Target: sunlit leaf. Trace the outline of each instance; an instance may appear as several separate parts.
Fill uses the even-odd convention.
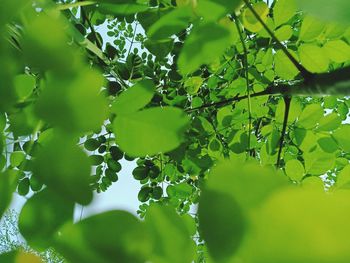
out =
[[[243,1],[239,0],[202,0],[197,2],[195,6],[195,12],[201,16],[203,16],[205,20],[216,20],[223,17],[227,14],[234,12],[236,8],[238,8]]]
[[[248,29],[249,31],[254,32],[258,32],[263,29],[263,26],[260,21],[256,18],[254,14],[250,9],[246,8],[242,15],[243,23],[244,27]],[[266,3],[262,2],[260,2],[252,5],[252,6],[263,22],[266,22],[269,11],[269,8]]]
[[[315,73],[319,73],[327,71],[329,66],[329,60],[322,48],[314,44],[304,44],[298,47],[300,48],[298,49],[301,63],[305,68],[311,72]]]
[[[155,87],[154,83],[150,80],[142,80],[137,83],[119,95],[114,102],[112,106],[112,110],[116,115],[131,113],[136,111],[140,109],[149,103],[154,95]]]
[[[317,104],[313,104],[306,107],[305,107],[298,119],[297,125],[304,128],[309,129],[315,127],[316,125],[323,116],[323,110],[321,106]]]
[[[114,130],[117,135],[117,142],[125,152],[132,156],[142,156],[158,154],[158,153],[170,151],[178,147],[183,140],[183,134],[188,123],[188,119],[184,113],[179,109],[171,107],[166,107],[162,108],[152,108],[125,115],[119,116],[114,120]]]
[[[313,40],[319,36],[321,35],[325,28],[325,23],[324,23],[318,19],[312,16],[306,16],[303,20],[300,31],[299,39],[305,41],[309,41]]]
[[[285,171],[287,175],[288,176],[293,180],[297,181],[301,181],[301,180],[305,174],[304,167],[302,163],[296,159],[295,159],[288,161],[286,164]]]
[[[192,9],[188,6],[184,6],[186,7],[178,8],[163,16],[155,23],[151,26],[147,32],[148,36],[153,39],[165,39],[174,35],[187,28],[189,24],[192,13]]]
[[[326,53],[329,59],[337,63],[342,63],[346,62],[350,60],[350,47],[348,44],[341,40],[334,40],[326,43],[323,47],[323,49]]]
[[[333,133],[333,136],[343,150],[347,152],[350,152],[350,136],[349,138],[350,130],[350,125],[347,124],[342,126]]]
[[[289,21],[295,14],[297,10],[297,8],[295,0],[278,0],[275,4],[274,8],[273,9],[273,15],[276,27]]]
[[[297,68],[295,66],[285,54],[282,50],[276,50],[278,51],[274,54],[275,70],[276,74],[283,79],[290,80],[294,79],[298,74],[299,72]],[[292,52],[292,54],[296,54],[294,53]]]
[[[214,59],[222,55],[225,50],[230,42],[230,32],[224,27],[214,23],[208,23],[196,25],[188,37],[180,54],[178,61],[178,65],[181,73],[184,75],[191,73],[197,69],[202,65],[211,63]]]

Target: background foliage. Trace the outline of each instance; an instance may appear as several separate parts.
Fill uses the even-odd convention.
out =
[[[345,0],[329,1],[278,0],[274,1],[222,0],[118,0],[82,1],[4,0],[0,12],[0,63],[1,67],[0,102],[0,216],[6,210],[15,191],[29,198],[19,216],[18,228],[26,241],[37,252],[53,248],[70,262],[271,262],[349,262],[350,256],[347,241],[350,231],[348,226],[350,167],[349,113],[350,53],[349,2]],[[93,191],[102,192],[118,181],[122,158],[138,163],[131,176],[143,185],[137,197],[141,203],[138,218],[124,211],[110,211],[73,223],[74,204],[88,205],[92,200]],[[0,255],[1,262],[41,262],[32,251],[16,249],[12,252]],[[99,33],[98,26],[107,26],[110,43]]]

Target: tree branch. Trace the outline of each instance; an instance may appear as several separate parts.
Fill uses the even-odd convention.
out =
[[[267,88],[261,92],[250,94],[250,98],[268,95],[278,95],[301,96],[325,96],[329,95],[342,96],[350,96],[350,66],[328,73],[316,74],[315,75],[312,80],[306,83],[302,82],[290,85],[284,84],[278,85],[274,85]],[[231,103],[236,101],[240,101],[249,97],[245,95],[243,96],[238,96],[220,101],[203,105],[199,107],[187,109],[186,112],[191,112],[207,108],[214,107],[219,108],[227,105]]]

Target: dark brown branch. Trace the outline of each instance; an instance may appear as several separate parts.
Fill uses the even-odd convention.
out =
[[[277,95],[302,96],[325,96],[329,95],[342,96],[350,96],[350,66],[328,73],[316,74],[310,82],[306,83],[302,82],[290,85],[285,84],[270,86],[265,90],[261,92],[251,94],[250,97],[256,97],[268,95]],[[220,101],[203,105],[199,107],[185,110],[187,112],[191,112],[207,108],[214,107],[219,108],[227,105],[231,103],[236,101],[240,101],[249,97],[245,95],[243,96],[238,96]]]

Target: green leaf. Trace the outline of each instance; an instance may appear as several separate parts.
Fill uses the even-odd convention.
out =
[[[135,217],[129,213],[124,211],[108,211],[88,218],[81,221],[76,224],[69,223],[63,226],[60,230],[60,234],[56,235],[55,240],[55,249],[62,254],[65,258],[71,262],[102,263],[114,263],[118,258],[118,262],[126,262],[141,263],[146,261],[149,257],[149,253],[151,249],[151,243],[146,229],[142,223]]]
[[[104,157],[100,155],[89,155],[89,159],[91,163],[91,165],[96,166],[101,164],[102,162],[103,164],[104,158]]]
[[[230,194],[217,192],[211,190],[205,189],[201,195],[198,211],[200,233],[206,243],[209,253],[216,262],[229,262],[229,260],[235,253],[243,239],[246,229],[246,219],[244,214],[234,198]]]
[[[119,95],[114,102],[112,106],[112,112],[118,115],[132,113],[142,108],[149,103],[154,95],[155,91],[155,86],[152,80],[141,80],[131,87]]]
[[[287,176],[293,180],[297,181],[301,181],[305,174],[304,166],[303,165],[299,160],[295,159],[291,160],[290,160],[286,163],[285,170]]]
[[[317,138],[315,134],[312,131],[298,128],[294,130],[295,142],[303,152],[308,152],[315,149],[315,148],[317,144]]]
[[[208,191],[215,191],[232,195],[241,207],[248,210],[253,208],[260,204],[272,192],[276,189],[286,184],[286,182],[284,177],[280,175],[276,175],[274,171],[267,167],[261,166],[257,163],[253,161],[242,164],[238,159],[231,159],[233,160],[221,162],[210,171],[207,187]],[[247,191],[255,194],[247,195]]]
[[[151,261],[156,263],[165,262],[177,263],[188,262],[192,262],[195,255],[195,244],[191,238],[191,234],[185,221],[177,214],[173,208],[156,204],[152,204],[148,209],[145,220],[147,226],[151,235],[153,246],[153,252],[151,257]]]
[[[5,129],[7,120],[6,119],[6,115],[4,113],[0,112],[0,130],[1,132]]]
[[[146,177],[147,179],[149,168],[148,168],[144,166],[138,166],[140,167],[136,167],[133,171],[132,173],[133,177],[137,180],[141,180],[140,181],[145,179]]]
[[[13,251],[0,254],[0,261],[6,263],[43,263],[42,259],[37,255],[32,252],[27,252],[20,248],[18,249]]]
[[[282,50],[277,50],[275,54],[274,55],[275,71],[278,77],[279,77],[286,80],[293,80],[299,73],[298,69],[295,66],[285,54]],[[292,54],[296,57],[295,53],[293,51],[289,50]]]
[[[220,162],[210,171],[209,179],[200,199],[199,208],[199,221],[201,233],[207,243],[209,252],[216,262],[231,262],[230,260],[243,239],[245,232],[245,227],[249,222],[247,216],[259,206],[270,194],[278,189],[286,183],[284,177],[278,175],[271,169],[263,167],[254,162],[243,163],[237,159],[233,159]]]
[[[167,193],[169,197],[174,197],[180,199],[184,199],[189,197],[192,193],[192,188],[188,183],[184,182],[185,183],[181,183],[174,185],[169,185],[166,190]]]
[[[333,153],[340,149],[337,143],[331,136],[327,135],[325,136],[323,136],[317,140],[318,145],[319,145],[322,150],[323,151],[327,153]]]
[[[195,9],[195,13],[199,14],[201,16],[206,20],[210,20],[215,21],[223,17],[227,14],[230,14],[235,11],[235,9],[239,7],[241,3],[241,0],[201,0],[200,2],[199,0]]]
[[[322,48],[314,44],[303,44],[299,46],[298,50],[300,58],[301,64],[308,70],[313,73],[320,73],[325,72],[328,70],[329,64],[329,60]]]
[[[276,27],[287,22],[296,14],[297,8],[295,0],[278,0],[275,4],[273,10],[273,16],[275,24]]]
[[[350,135],[349,137],[350,131],[350,125],[348,124],[344,125],[343,125],[333,133],[333,135],[334,139],[338,142],[339,146],[346,152],[350,152]]]
[[[324,116],[319,120],[319,124],[317,128],[317,131],[331,131],[335,130],[341,125],[342,121],[338,114],[337,114],[333,112],[328,115]]]
[[[318,104],[312,104],[307,106],[306,106],[299,117],[297,123],[298,126],[301,127],[308,129],[310,129],[316,126],[317,124],[323,116],[323,108]]]
[[[329,41],[323,46],[323,50],[325,51],[328,58],[332,61],[338,63],[342,63],[346,62],[350,60],[350,47],[347,43],[342,40],[332,40],[334,41]]]
[[[191,19],[192,13],[192,9],[188,5],[184,7],[177,8],[169,13],[168,13],[163,16],[152,25],[147,32],[147,35],[152,39],[159,40],[166,39],[180,32],[188,27]]]
[[[321,34],[325,29],[325,23],[316,18],[312,16],[307,16],[303,19],[302,23],[299,36],[299,39],[303,41],[311,41],[315,39],[321,35]]]
[[[181,74],[185,75],[191,73],[199,68],[202,64],[208,64],[215,60],[216,58],[221,56],[229,45],[230,41],[230,32],[224,27],[214,23],[208,23],[204,24],[196,24],[188,37],[185,42],[184,46],[181,51],[178,61],[178,66]]]
[[[335,0],[331,1],[325,0],[310,0],[306,1],[302,0],[295,0],[301,9],[320,18],[321,19],[334,22],[337,22],[348,25],[350,24],[350,19],[348,13],[349,8],[350,10],[350,2],[346,0]]]
[[[124,16],[135,14],[141,12],[147,11],[149,7],[146,5],[134,3],[129,3],[130,2],[123,4],[124,3],[118,4],[109,4],[107,3],[99,4],[97,8],[98,11],[103,14],[112,14]]]
[[[349,199],[350,197],[348,192],[340,192],[332,194],[328,194],[321,190],[311,189],[290,188],[275,193],[261,208],[259,212],[255,215],[254,223],[255,227],[252,231],[249,244],[246,246],[245,255],[253,259],[252,262],[280,262],[287,263],[306,262],[310,263],[329,262],[346,262],[350,256],[350,254],[346,246],[347,240],[350,233],[350,228],[346,222],[349,215],[350,206]]]
[[[152,191],[152,188],[147,186],[145,187],[144,187],[139,191],[138,196],[138,200],[141,202],[146,202],[150,199]]]
[[[22,196],[26,196],[29,192],[30,182],[28,177],[25,178],[19,181],[17,189],[18,194]]]
[[[25,31],[21,45],[23,51],[23,55],[26,65],[37,67],[40,69],[45,70],[53,69],[65,72],[76,65],[75,61],[77,57],[73,50],[67,45],[68,38],[65,29],[67,26],[67,22],[58,16],[54,17],[42,13],[37,16],[33,16],[26,24]],[[43,36],[47,36],[44,39]]]
[[[293,31],[292,27],[288,25],[285,25],[279,28],[275,31],[275,35],[279,41],[283,41],[281,42],[288,40],[292,37],[293,33]]]
[[[92,199],[92,190],[89,185],[90,181],[90,161],[87,155],[76,145],[68,137],[60,135],[55,135],[52,139],[45,143],[42,148],[39,149],[34,164],[34,175],[41,181],[48,186],[49,189],[66,198],[84,205],[88,204]]]
[[[50,74],[47,78],[44,87],[36,104],[36,114],[45,121],[68,132],[85,132],[99,129],[107,117],[108,109],[106,101],[99,92],[104,84],[104,77],[98,72],[89,68],[85,67],[79,70],[73,77],[69,76],[62,77],[60,74]]]
[[[149,51],[158,58],[161,59],[165,58],[171,51],[173,49],[174,41],[173,39],[165,39],[167,40],[156,41],[150,40],[146,40],[144,44],[145,46],[148,50]]]
[[[26,202],[21,211],[19,218],[19,231],[31,247],[41,250],[48,249],[52,244],[52,240],[54,235],[61,226],[68,221],[73,221],[74,202],[70,202],[56,194],[45,189],[41,192],[36,194]]]
[[[258,32],[263,29],[263,25],[260,22],[255,16],[253,12],[250,9],[246,8],[242,14],[243,26],[248,30],[255,33]],[[263,22],[266,22],[268,17],[269,12],[269,8],[267,4],[264,2],[259,2],[252,5],[252,6]]]
[[[198,76],[194,76],[187,79],[186,80],[184,84],[185,87],[188,93],[192,95],[196,94],[200,88],[203,83],[203,79],[202,78]]]
[[[121,149],[131,156],[139,156],[154,155],[163,152],[167,152],[172,150],[179,146],[183,140],[183,135],[188,123],[188,118],[181,109],[170,107],[166,107],[162,108],[152,108],[126,115],[118,116],[113,123],[114,130],[117,135],[117,142]]]
[[[10,204],[12,199],[12,194],[15,190],[16,188],[17,172],[14,170],[7,170],[6,172],[2,173],[0,173],[0,219]]]
[[[34,77],[30,75],[22,74],[24,75],[17,75],[14,80],[14,85],[17,95],[18,96],[20,100],[24,100],[31,95],[35,87],[36,82]]]
[[[305,170],[307,174],[316,175],[322,175],[331,169],[332,169],[335,163],[335,156],[332,154],[326,153],[319,150],[318,150],[308,153],[304,153],[303,155],[305,163]]]
[[[344,188],[349,189],[350,183],[350,166],[348,163],[348,165],[344,167],[338,175],[337,174],[336,181],[334,187],[339,189]]]
[[[91,139],[87,139],[84,143],[84,147],[89,151],[95,151],[101,144],[97,139],[89,138]]]
[[[12,153],[11,154],[10,159],[10,163],[12,167],[18,167],[25,159],[25,153],[21,151],[16,151]]]

